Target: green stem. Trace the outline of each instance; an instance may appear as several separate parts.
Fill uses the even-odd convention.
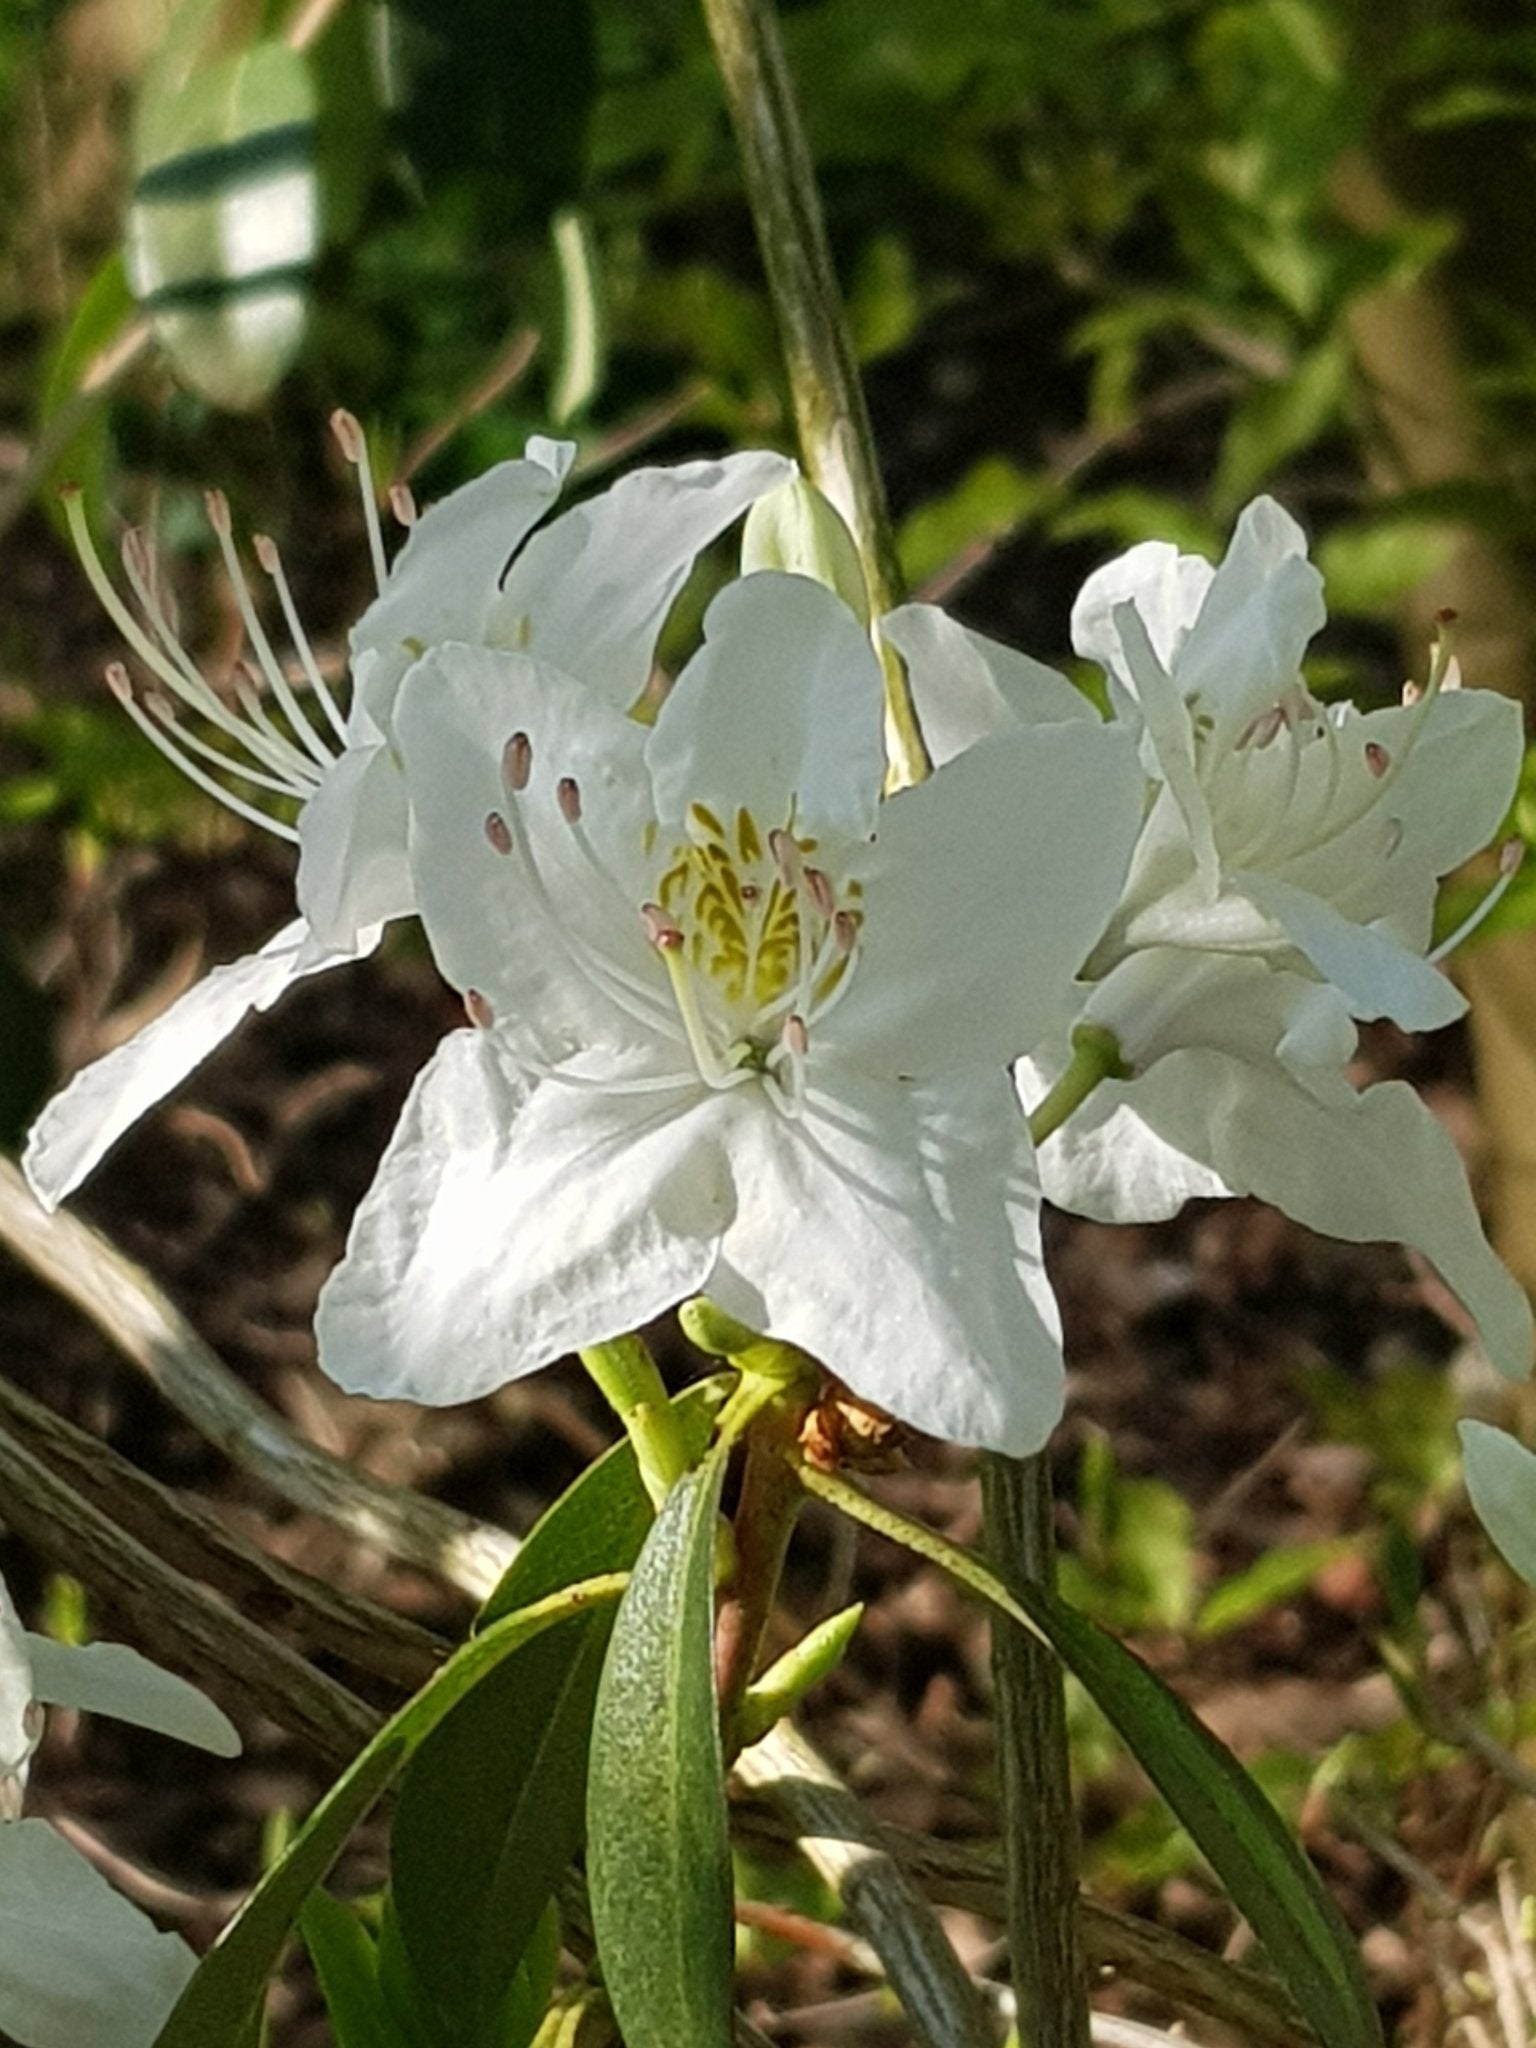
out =
[[[998,1755],[1005,1826],[1003,1848],[1007,1884],[1009,1945],[1020,2041],[1028,2048],[1088,2048],[1090,2036],[1086,1969],[1078,1923],[1078,1832],[1072,1786],[1062,1665],[1052,1651],[1029,1633],[1006,1626],[993,1628],[991,1649],[996,1701]],[[1012,1589],[1055,1585],[1055,1546],[1049,1462],[1045,1452],[1020,1460],[990,1454],[982,1462],[982,1488],[987,1546],[999,1575]]]
[[[1052,1592],[1054,1543],[1048,1470],[1043,1454],[1024,1460],[988,1457],[982,1473],[988,1544],[995,1568],[909,1518],[870,1499],[841,1477],[798,1464],[799,1479],[806,1490],[935,1563],[1021,1625],[993,1628],[993,1648],[1012,1972],[1023,2048],[1089,2048],[1089,2020],[1086,1967],[1077,1924],[1077,1829],[1071,1787],[1060,1645],[1053,1646],[1029,1611],[1040,1612],[1037,1588]]]
[[[1062,1125],[1104,1079],[1124,1079],[1130,1076],[1114,1034],[1101,1026],[1086,1024],[1078,1026],[1072,1034],[1073,1059],[1028,1118],[1029,1133],[1037,1148]]]
[[[867,409],[828,244],[816,181],[771,0],[702,0],[738,148],[784,354],[796,424],[807,474],[840,511],[854,535],[877,619],[901,599],[902,582]],[[893,655],[882,655],[887,691],[887,738],[894,782],[905,785],[922,779],[930,767],[903,667]]]
[[[640,1476],[654,1507],[659,1508],[673,1486],[690,1469],[686,1449],[662,1379],[643,1341],[637,1336],[628,1336],[579,1351],[580,1360],[621,1422],[633,1443]]]

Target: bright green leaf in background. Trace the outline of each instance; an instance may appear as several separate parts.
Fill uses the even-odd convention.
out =
[[[306,60],[280,41],[261,41],[208,60],[209,0],[189,0],[172,23],[161,56],[144,81],[135,124],[136,179],[124,253],[129,281],[181,378],[217,405],[243,411],[265,399],[294,358],[305,332],[307,276],[320,245],[321,211],[315,164],[316,98]]]

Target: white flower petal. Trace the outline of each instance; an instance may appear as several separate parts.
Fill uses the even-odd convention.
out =
[[[745,1099],[735,1105],[730,1154],[739,1204],[706,1291],[730,1313],[812,1353],[858,1394],[929,1434],[1017,1454],[1039,1449],[1060,1416],[1064,1391],[1059,1322],[1043,1269],[1038,1232],[1038,1197],[1027,1136],[1001,1073],[949,1077],[931,1090],[904,1089],[839,1072],[815,1087],[802,1120],[784,1119]]]
[[[732,1210],[730,1181],[715,1133],[720,1103],[695,1083],[662,1092],[619,1092],[643,1074],[626,1068],[610,1089],[525,1081],[501,1057],[490,1033],[450,1034],[415,1085],[372,1188],[356,1213],[345,1257],[321,1295],[316,1324],[321,1366],[347,1391],[441,1405],[470,1400],[567,1352],[635,1329],[704,1284]]]
[[[158,1931],[148,1917],[119,1893],[44,1820],[24,1820],[0,1827],[0,2028],[25,2048],[150,2048],[195,1968],[196,1956],[180,1936]]]
[[[645,939],[640,909],[645,893],[634,880],[651,813],[643,759],[646,733],[572,679],[522,655],[450,645],[433,651],[416,665],[401,692],[395,728],[411,806],[410,852],[416,897],[439,968],[454,987],[486,996],[498,1020],[526,1019],[530,1056],[551,1064],[584,1044],[624,1045],[654,1036],[602,988],[585,962],[591,949],[655,986],[657,1011],[672,1012],[664,977]],[[589,869],[557,802],[558,784],[570,776],[581,792],[584,831],[600,860],[616,872],[614,886]],[[529,785],[518,795],[505,788],[503,758],[508,742],[519,732],[529,741]],[[499,854],[486,833],[492,813],[516,828],[516,850]]]
[[[1041,663],[966,628],[933,605],[913,603],[897,608],[880,622],[881,634],[905,661],[916,711],[929,757],[935,767],[953,758],[979,739],[1017,724],[1040,725],[1097,717],[1092,705],[1065,677]]]
[[[1151,759],[1142,754],[1150,771],[1154,763],[1184,819],[1196,869],[1207,892],[1215,892],[1219,866],[1208,799],[1197,774],[1192,713],[1173,676],[1158,657],[1138,611],[1126,605],[1115,616],[1143,718]]]
[[[1520,704],[1489,689],[1442,692],[1430,707],[1423,729],[1413,741],[1390,805],[1402,829],[1401,841],[1385,864],[1382,906],[1405,941],[1422,948],[1427,942],[1432,921],[1433,883],[1490,842],[1513,800],[1521,769],[1523,720]],[[1415,713],[1397,714],[1406,723]]]
[[[865,918],[850,989],[824,1027],[827,1042],[869,1074],[923,1078],[970,1064],[1002,1064],[1051,1027],[1063,995],[1118,897],[1140,815],[1142,780],[1127,736],[1095,721],[1074,723],[1008,732],[978,743],[925,781],[883,804],[865,891]]]
[[[762,833],[794,823],[799,834],[831,832],[846,843],[867,837],[873,829],[884,773],[883,680],[867,634],[836,594],[806,578],[765,571],[737,580],[716,597],[705,618],[705,644],[686,666],[661,710],[645,751],[662,823],[681,827],[694,804],[709,805],[730,829],[740,806],[752,813]]]
[[[46,1106],[31,1131],[22,1164],[32,1188],[45,1207],[54,1208],[84,1179],[122,1134],[179,1083],[230,1034],[250,1011],[270,1008],[294,981],[366,954],[378,944],[378,929],[359,932],[355,947],[332,951],[318,945],[302,919],[284,928],[258,952],[213,970],[130,1040],[82,1070]]]
[[[1180,653],[1177,668],[1178,685],[1186,697],[1197,693],[1206,711],[1215,717],[1218,742],[1228,742],[1296,685],[1305,648],[1326,621],[1321,575],[1306,557],[1306,539],[1299,526],[1274,500],[1262,496],[1245,508]]]
[[[372,651],[381,658],[375,688],[397,679],[423,649],[446,640],[480,641],[497,594],[499,578],[521,542],[557,499],[575,444],[529,443],[530,459],[503,462],[426,510],[416,522],[391,567],[385,589],[359,620],[351,636],[355,652]]]
[[[1469,1418],[1458,1425],[1464,1453],[1466,1487],[1475,1512],[1508,1564],[1531,1585],[1536,1586],[1536,1455],[1507,1432]]]
[[[1114,1032],[1127,1065],[1140,1072],[1171,1051],[1201,1046],[1261,1065],[1277,1059],[1303,1081],[1315,1072],[1326,1090],[1335,1087],[1339,1073],[1356,1051],[1358,1031],[1346,1002],[1332,986],[1274,968],[1263,960],[1171,947],[1145,947],[1130,954],[1103,979],[1086,990],[1081,1016]]]
[[[1348,998],[1355,1014],[1362,1018],[1390,1017],[1406,1030],[1432,1030],[1453,1021],[1466,1010],[1466,1001],[1444,975],[1385,931],[1349,920],[1319,897],[1270,875],[1237,871],[1229,878],[1233,887],[1282,928],[1307,959]]]
[[[491,643],[523,650],[580,678],[617,710],[629,710],[647,683],[659,631],[699,552],[764,493],[781,485],[796,472],[787,458],[764,452],[745,452],[724,459],[636,471],[596,497],[567,511],[531,540],[510,568],[486,630]]]
[[[3,1579],[0,1579],[0,1817],[16,1813],[30,1758],[39,1736],[35,1715],[31,1711],[35,1696],[27,1637]]]
[[[390,749],[383,744],[350,747],[339,757],[303,809],[298,824],[300,851],[296,888],[299,909],[321,944],[342,952],[354,947],[361,930],[409,914],[413,907],[413,892],[406,852],[406,798],[399,766]]]
[[[136,1726],[147,1728],[220,1756],[231,1757],[241,1752],[240,1736],[226,1715],[201,1691],[122,1643],[98,1642],[83,1646],[66,1645],[30,1632],[27,1637],[36,1696],[42,1703],[105,1714]]]
[[[1134,698],[1135,693],[1120,628],[1120,609],[1130,603],[1143,623],[1159,664],[1170,671],[1175,665],[1185,637],[1195,620],[1216,572],[1203,557],[1182,554],[1169,543],[1150,541],[1139,544],[1093,573],[1085,582],[1072,611],[1071,640],[1078,655],[1096,662]]]
[[[1397,1082],[1380,1083],[1357,1094],[1342,1080],[1326,1101],[1278,1068],[1247,1063],[1212,1050],[1174,1052],[1130,1084],[1105,1083],[1074,1118],[1040,1150],[1042,1179],[1049,1196],[1075,1208],[1085,1185],[1113,1203],[1090,1212],[1132,1221],[1140,1195],[1129,1160],[1122,1192],[1110,1188],[1117,1165],[1104,1137],[1096,1139],[1098,1177],[1089,1179],[1078,1166],[1086,1135],[1127,1105],[1172,1152],[1215,1175],[1220,1186],[1204,1191],[1256,1195],[1313,1230],[1351,1242],[1382,1240],[1402,1243],[1425,1255],[1477,1324],[1484,1346],[1500,1371],[1523,1378],[1532,1368],[1531,1312],[1523,1291],[1491,1251],[1484,1237],[1459,1156],[1448,1134],[1409,1085]]]

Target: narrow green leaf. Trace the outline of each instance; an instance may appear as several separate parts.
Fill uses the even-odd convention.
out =
[[[300,1931],[312,1959],[337,2048],[410,2048],[405,2038],[395,2026],[378,1981],[376,1945],[356,1912],[320,1887],[311,1892],[300,1915]]]
[[[560,1949],[560,1920],[552,1901],[542,1913],[503,2000],[488,2041],[488,2048],[526,2048],[533,2041],[550,2003],[558,1972]]]
[[[576,1581],[608,1571],[628,1570],[638,1556],[654,1521],[652,1506],[639,1480],[632,1443],[624,1437],[590,1467],[535,1524],[503,1578],[484,1603],[476,1622],[479,1629]],[[716,1374],[687,1388],[671,1402],[687,1455],[694,1460],[702,1458],[721,1408],[737,1382],[735,1373]]]
[[[401,1934],[392,1893],[384,1893],[377,1949],[377,1967],[380,1986],[394,2023],[409,2048],[443,2048],[442,2032],[427,2001],[428,1995],[411,1963]]]
[[[610,1611],[579,1617],[545,1633],[509,1658],[461,1703],[420,1750],[405,1776],[392,1829],[392,1893],[402,1942],[443,2041],[453,2048],[489,2048],[500,2007],[554,1885],[580,1846],[583,1829],[588,1747],[594,1703],[611,1624]]]
[[[1325,2048],[1381,2048],[1382,2031],[1357,1950],[1337,1907],[1299,1846],[1266,1797],[1229,1751],[1151,1670],[1088,1619],[1042,1587],[1007,1588],[982,1560],[895,1511],[870,1500],[842,1478],[800,1467],[807,1490],[947,1570],[957,1581],[1048,1642],[1100,1707],[1212,1866]]]
[[[39,487],[68,482],[79,486],[90,503],[99,503],[106,493],[110,433],[107,406],[111,385],[103,381],[87,392],[84,381],[108,349],[122,334],[134,310],[121,256],[113,255],[94,274],[48,364],[38,416],[38,427],[49,432],[52,452],[37,479]],[[51,489],[44,489],[43,502],[62,536],[68,532]]]
[[[608,1602],[619,1594],[623,1580],[613,1575],[586,1582],[508,1617],[462,1647],[423,1688],[387,1722],[321,1800],[194,1974],[158,2037],[154,2048],[227,2048],[260,2009],[267,1980],[293,1922],[312,1890],[322,1882],[353,1828],[445,1714],[508,1655],[546,1629],[589,1606]]]
[[[731,2039],[732,1883],[712,1647],[716,1520],[725,1458],[718,1452],[682,1480],[667,1499],[635,1567],[615,1622],[594,1719],[588,1793],[588,1873],[597,1946],[611,2000],[628,2048],[719,2048]]]
[[[1195,1619],[1196,1633],[1210,1637],[1241,1625],[1246,1621],[1307,1589],[1323,1569],[1358,1548],[1353,1538],[1335,1538],[1267,1550],[1252,1566],[1216,1587],[1201,1607]]]
[[[491,2036],[501,2002],[559,1875],[579,1849],[584,1827],[587,1752],[595,1697],[613,1614],[605,1608],[560,1625],[513,1654],[472,1692],[421,1746],[404,1775],[392,1828],[392,1898],[399,1935],[428,2008],[452,2048],[470,2048]],[[627,1437],[584,1473],[541,1518],[480,1614],[479,1627],[597,1573],[628,1570],[638,1556],[655,1517]],[[672,1404],[687,1455],[701,1457],[732,1378],[723,1375],[690,1388]]]

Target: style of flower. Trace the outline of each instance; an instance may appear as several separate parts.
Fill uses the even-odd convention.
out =
[[[1136,738],[1149,782],[1149,806],[1121,901],[1083,967],[1075,1015],[1017,1068],[1024,1101],[1037,1105],[1068,1065],[1068,1022],[1103,1027],[1119,1051],[1121,1077],[1104,1080],[1041,1149],[1043,1187],[1062,1206],[1110,1221],[1167,1217],[1192,1195],[1257,1194],[1314,1229],[1351,1240],[1397,1239],[1424,1254],[1475,1319],[1491,1357],[1521,1375],[1531,1367],[1531,1320],[1523,1293],[1487,1247],[1452,1140],[1408,1085],[1388,1082],[1357,1091],[1344,1072],[1357,1047],[1356,1019],[1387,1017],[1414,1031],[1449,1023],[1466,1005],[1433,964],[1451,943],[1429,951],[1436,881],[1488,841],[1513,795],[1522,750],[1518,706],[1489,692],[1462,691],[1443,641],[1423,689],[1409,687],[1402,705],[1369,712],[1317,703],[1300,675],[1303,650],[1324,619],[1321,581],[1296,524],[1270,499],[1247,508],[1220,568],[1156,542],[1135,548],[1088,579],[1073,615],[1076,648],[1105,667],[1116,724]]]
[[[1002,734],[883,803],[882,674],[866,630],[831,591],[800,577],[760,572],[730,585],[709,610],[704,641],[647,731],[575,675],[530,655],[451,645],[433,651],[404,679],[394,721],[410,805],[414,895],[441,971],[463,995],[472,1028],[448,1036],[417,1085],[317,1313],[321,1365],[348,1390],[442,1403],[469,1399],[575,1348],[613,1339],[700,1290],[744,1324],[807,1349],[858,1394],[931,1433],[1018,1452],[1040,1445],[1061,1411],[1062,1371],[1055,1306],[1040,1261],[1034,1164],[1004,1062],[1042,1031],[1119,894],[1139,816],[1141,781],[1130,742],[1089,719]]]
[[[297,980],[371,952],[386,922],[413,909],[405,847],[406,805],[390,728],[401,679],[425,650],[444,641],[526,648],[580,671],[589,687],[626,710],[646,687],[658,632],[699,551],[793,469],[785,458],[762,452],[638,472],[541,527],[570,467],[574,446],[533,437],[522,460],[503,463],[417,518],[408,492],[396,489],[390,503],[411,532],[393,565],[388,565],[364,436],[356,420],[339,412],[332,425],[359,478],[378,595],[350,633],[351,699],[345,710],[329,686],[303,629],[276,545],[257,535],[252,549],[277,601],[295,657],[290,670],[266,630],[235,542],[227,501],[210,493],[208,511],[247,638],[248,659],[229,693],[206,680],[184,648],[145,538],[128,533],[122,563],[138,616],[123,599],[95,552],[77,494],[66,500],[77,547],[99,597],[154,684],[138,692],[120,664],[108,680],[138,728],[196,784],[235,812],[298,846],[298,916],[255,954],[214,970],[135,1037],[82,1071],[41,1113],[23,1162],[34,1190],[49,1207],[64,1199],[135,1120],[179,1082],[253,1010],[266,1010]]]
[[[0,2029],[25,2048],[150,2048],[196,1965],[194,1953],[177,1934],[163,1933],[47,1821],[21,1818],[21,1800],[31,1756],[42,1733],[44,1703],[95,1711],[167,1734],[225,1757],[239,1753],[239,1737],[224,1715],[201,1693],[123,1645],[100,1643],[75,1648],[26,1631],[0,1580]]]

